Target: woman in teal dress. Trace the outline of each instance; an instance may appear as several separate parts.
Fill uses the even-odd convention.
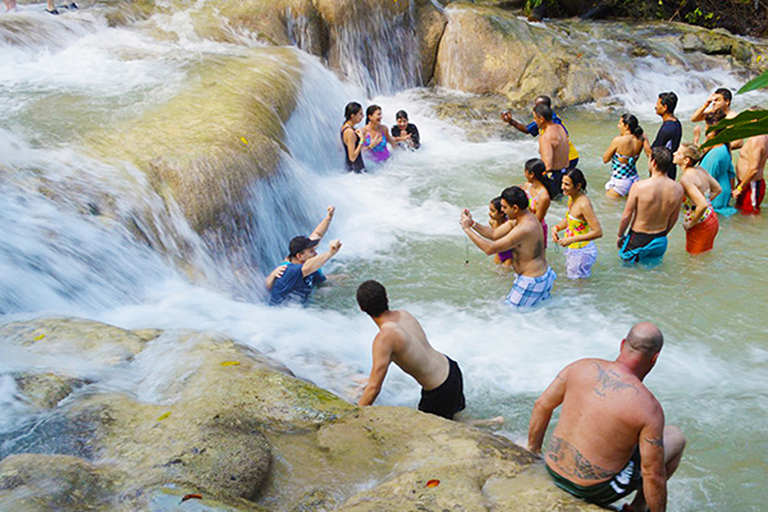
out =
[[[720,215],[731,215],[735,213],[736,209],[728,204],[731,198],[732,187],[736,176],[732,161],[730,148],[730,144],[721,144],[710,149],[701,161],[699,165],[710,173],[722,188],[722,192],[712,200],[711,204],[715,211]],[[705,118],[708,127],[717,124],[724,116],[723,112],[718,111],[707,114]],[[707,139],[714,137],[718,132],[714,131],[707,134]]]

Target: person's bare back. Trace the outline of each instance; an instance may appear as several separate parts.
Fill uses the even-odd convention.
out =
[[[740,151],[736,169],[737,179],[741,182],[747,183],[764,179],[765,164],[768,159],[768,135],[759,135],[746,140]]]
[[[683,199],[684,193],[682,185],[676,182],[665,175],[659,175],[637,182],[631,189],[628,204],[634,200],[636,204],[634,217],[630,228],[634,231],[640,233],[657,233],[669,231],[672,227],[679,213]]]
[[[392,360],[405,372],[412,376],[427,391],[434,389],[444,382],[448,376],[449,366],[445,356],[431,347],[420,324],[411,314],[404,310],[391,311],[385,322],[381,323],[379,336],[373,341],[375,345],[379,337],[386,337],[392,340],[393,345]]]
[[[569,163],[569,151],[568,136],[563,127],[550,121],[543,129],[539,138],[539,151],[541,158],[544,162],[548,171],[555,170],[559,171],[568,167]]]
[[[592,485],[609,479],[624,467],[636,448],[640,432],[649,422],[663,420],[663,412],[658,402],[637,377],[620,363],[598,359],[584,359],[576,362],[566,368],[558,377],[565,380],[565,392],[561,415],[545,455],[551,469],[579,485]]]

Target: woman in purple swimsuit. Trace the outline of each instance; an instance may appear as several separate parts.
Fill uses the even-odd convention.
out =
[[[364,148],[367,150],[370,157],[374,162],[381,163],[387,160],[391,156],[388,145],[392,139],[389,130],[385,125],[381,124],[382,116],[382,111],[380,106],[376,105],[372,105],[367,108],[366,113],[367,123],[363,130],[364,136]]]
[[[501,197],[496,197],[489,202],[489,226],[494,229],[507,222],[507,218],[501,209]],[[503,267],[508,268],[512,266],[512,249],[500,252],[494,256],[495,262]]]

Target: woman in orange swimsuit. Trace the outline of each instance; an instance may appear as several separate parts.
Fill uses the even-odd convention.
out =
[[[685,193],[683,204],[684,221],[683,226],[686,232],[686,251],[691,254],[697,254],[711,250],[716,236],[719,230],[719,221],[710,201],[723,191],[720,184],[704,169],[695,165],[700,161],[702,154],[698,147],[689,143],[682,143],[673,156],[673,162],[681,167],[682,171],[680,181]]]

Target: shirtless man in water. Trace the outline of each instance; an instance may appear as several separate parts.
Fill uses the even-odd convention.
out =
[[[569,145],[568,136],[563,126],[554,122],[552,109],[547,105],[542,103],[535,106],[533,110],[533,118],[540,130],[539,143],[539,151],[541,160],[545,163],[547,174],[551,181],[550,196],[554,199],[562,194],[561,187],[562,177],[569,165]]]
[[[666,426],[662,407],[642,381],[655,365],[663,344],[663,335],[656,326],[647,321],[634,325],[621,344],[620,352],[615,362],[599,359],[581,359],[563,369],[535,403],[529,424],[528,449],[535,453],[540,453],[546,430],[554,410],[562,404],[561,414],[544,457],[547,469],[557,486],[578,497],[604,507],[638,489],[633,502],[623,507],[625,512],[664,512],[667,504],[667,482],[679,465],[686,442],[684,435],[676,426]]]
[[[662,258],[667,248],[667,235],[677,221],[684,197],[683,186],[669,178],[668,174],[673,167],[671,151],[664,147],[653,147],[649,162],[649,169],[651,177],[635,183],[630,190],[627,202],[619,224],[617,243],[620,258],[627,262],[633,263]],[[624,234],[629,226],[629,233],[625,238]]]
[[[764,172],[768,155],[768,135],[759,135],[750,138],[745,141],[740,151],[739,158],[736,168],[738,186],[733,189],[732,194],[736,201],[735,206],[742,214],[760,214],[760,207],[765,195],[766,186],[764,178]]]
[[[386,289],[378,281],[368,280],[358,287],[356,298],[360,309],[369,315],[380,329],[373,342],[373,362],[369,380],[358,403],[359,406],[372,405],[380,392],[390,363],[393,362],[405,372],[413,377],[422,387],[421,400],[418,407],[420,411],[431,413],[449,419],[465,408],[462,373],[457,363],[431,347],[423,330],[419,323],[411,314],[404,310],[389,310]]]
[[[490,256],[506,250],[512,250],[512,265],[517,275],[512,288],[506,299],[507,304],[517,307],[531,307],[548,298],[557,275],[547,263],[544,252],[542,223],[528,210],[529,202],[525,192],[515,185],[504,190],[501,195],[502,210],[509,221],[494,229],[480,224],[473,220],[468,210],[461,213],[460,223],[462,228],[476,246]]]

